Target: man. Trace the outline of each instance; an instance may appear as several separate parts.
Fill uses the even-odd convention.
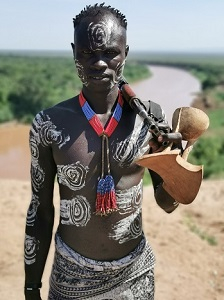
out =
[[[126,43],[126,19],[119,11],[101,4],[87,7],[74,19],[74,43],[72,47],[78,74],[83,84],[80,94],[40,113],[34,119],[30,133],[32,198],[27,215],[25,242],[25,295],[27,300],[41,299],[40,292],[42,275],[51,241],[54,218],[53,191],[56,174],[60,192],[60,220],[55,238],[56,248],[50,283],[49,299],[59,300],[68,299],[154,299],[154,255],[143,234],[141,213],[143,168],[134,163],[135,159],[161,146],[154,141],[146,125],[124,100],[118,88],[128,50]],[[176,207],[176,201],[163,190],[161,178],[151,171],[157,203],[167,212],[172,212]]]

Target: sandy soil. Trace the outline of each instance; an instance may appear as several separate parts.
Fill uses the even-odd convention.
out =
[[[157,260],[155,273],[156,285],[156,293],[155,300],[224,300],[224,211],[223,207],[224,199],[224,180],[218,181],[204,181],[197,197],[191,205],[186,206],[182,205],[172,214],[166,214],[156,204],[153,196],[153,192],[150,186],[144,188],[143,214],[144,222],[144,230],[154,250]],[[0,220],[1,235],[0,258],[0,300],[23,300],[23,244],[26,213],[30,199],[30,185],[28,181],[28,173],[27,166],[29,159],[27,152],[27,139],[28,131],[25,127],[25,141],[22,147],[14,148],[13,143],[6,142],[1,130],[0,149]],[[167,69],[163,67],[151,67],[157,79],[152,83],[154,77],[134,87],[137,94],[143,99],[150,99],[160,102],[170,117],[174,109],[180,106],[189,106],[194,97],[194,93],[200,90],[200,86],[197,80],[184,71],[170,69],[171,73],[167,74]],[[53,253],[52,246],[43,279],[43,300],[47,299],[48,280]],[[57,187],[55,193],[55,204],[57,213],[59,200]],[[12,169],[6,176],[6,169]],[[161,79],[157,78],[159,70]],[[164,88],[158,90],[158,86]],[[5,135],[9,138],[9,132]],[[17,164],[18,160],[23,163]],[[24,135],[19,135],[20,139]],[[169,89],[173,90],[172,94]],[[148,91],[150,88],[150,96]]]
[[[156,300],[224,300],[224,212],[223,208],[224,198],[224,180],[203,182],[200,192],[194,202],[188,206],[181,205],[173,214],[166,214],[156,205],[151,186],[145,187],[143,204],[144,212],[144,229],[157,257],[156,272]],[[1,216],[0,220],[1,236],[0,261],[0,300],[23,300],[23,244],[25,216],[30,196],[30,187],[28,181],[23,181],[0,179],[1,200],[0,205]],[[48,278],[53,254],[52,246],[43,280],[43,300],[47,299]],[[55,204],[57,212],[59,200],[57,189],[55,195]],[[216,245],[212,245],[207,241],[215,239]]]

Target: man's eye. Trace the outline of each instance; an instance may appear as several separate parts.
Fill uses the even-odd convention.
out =
[[[116,51],[114,50],[107,50],[106,53],[109,54],[116,54]]]

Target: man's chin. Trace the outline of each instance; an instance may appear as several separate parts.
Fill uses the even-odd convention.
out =
[[[85,84],[86,88],[97,91],[102,91],[106,90],[108,91],[112,89],[114,86],[115,88],[116,83],[111,80],[91,80],[90,82],[89,80],[87,84]]]

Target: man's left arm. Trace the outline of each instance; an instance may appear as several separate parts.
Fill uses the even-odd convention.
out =
[[[154,195],[157,203],[165,212],[170,213],[172,212],[178,207],[179,203],[170,195],[169,195],[163,187],[163,181],[161,177],[158,174],[151,170],[149,170],[150,175],[151,175],[154,191]]]

